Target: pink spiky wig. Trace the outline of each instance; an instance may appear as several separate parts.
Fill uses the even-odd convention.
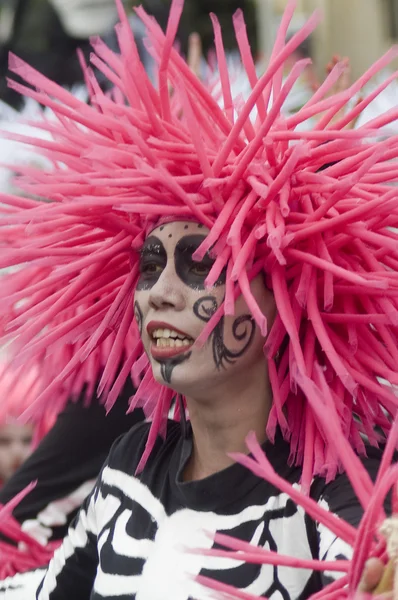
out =
[[[206,325],[197,344],[204,343],[224,314],[233,314],[236,296],[242,293],[260,330],[267,336],[265,348],[273,394],[273,405],[266,432],[272,440],[278,425],[291,446],[291,460],[303,465],[303,486],[307,490],[314,473],[333,478],[341,464],[314,406],[315,391],[324,384],[336,408],[344,435],[356,452],[365,453],[364,434],[374,446],[384,437],[396,412],[397,398],[380,380],[398,384],[398,202],[398,136],[380,137],[380,129],[398,118],[398,107],[355,130],[345,128],[389,84],[389,79],[350,109],[349,100],[398,54],[397,48],[388,52],[345,92],[330,94],[344,67],[338,63],[310,100],[294,115],[284,116],[281,107],[308,60],[299,61],[284,80],[283,64],[320,21],[317,13],[286,44],[285,37],[296,3],[288,2],[266,73],[257,77],[241,11],[234,16],[237,43],[252,91],[247,101],[232,96],[219,22],[212,16],[224,107],[220,107],[205,84],[195,76],[173,46],[183,1],[173,0],[166,35],[142,8],[135,9],[148,30],[151,52],[158,62],[158,86],[153,86],[143,68],[123,9],[118,1],[121,22],[117,27],[121,55],[111,52],[101,40],[94,39],[92,62],[114,85],[112,94],[103,94],[90,68],[84,68],[92,103],[86,105],[12,55],[9,67],[30,85],[9,82],[12,87],[53,110],[57,119],[39,125],[53,135],[53,141],[26,139],[52,160],[53,169],[44,171],[22,166],[20,186],[30,197],[3,196],[0,267],[20,266],[17,271],[4,277],[1,284],[2,329],[18,364],[31,360],[60,361],[55,378],[30,409],[37,414],[51,401],[58,385],[69,380],[100,382],[98,392],[106,392],[109,409],[116,400],[127,376],[141,383],[130,407],[143,406],[152,426],[142,467],[159,433],[163,434],[174,391],[155,383],[135,324],[133,295],[138,276],[138,251],[149,227],[163,219],[194,219],[211,230],[196,255],[199,260],[209,250],[217,257],[206,282],[210,287],[225,267],[227,271],[225,301]],[[275,298],[279,316],[270,330],[250,291],[250,280],[263,271]],[[311,118],[315,122],[311,129],[299,127]]]

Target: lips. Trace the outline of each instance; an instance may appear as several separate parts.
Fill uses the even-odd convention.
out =
[[[152,357],[156,360],[163,360],[170,359],[177,356],[189,352],[191,346],[180,348],[160,348],[151,343],[150,350]]]
[[[194,339],[186,333],[170,324],[163,322],[151,321],[146,328],[151,341],[150,351],[153,358],[158,360],[172,358],[189,351],[194,342]]]

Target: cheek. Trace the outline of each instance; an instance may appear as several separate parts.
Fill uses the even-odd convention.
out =
[[[261,333],[253,318],[244,298],[241,295],[236,301],[234,315],[224,317],[223,337],[225,346],[239,358],[248,357],[255,359],[256,357],[263,358],[263,349],[266,339]],[[272,293],[265,289],[262,281],[254,281],[251,286],[251,290],[261,310],[268,320],[268,332],[272,325],[276,312],[274,299]]]
[[[31,451],[30,446],[23,446],[20,453],[22,458],[22,460],[24,460],[30,455]]]
[[[251,315],[249,311],[238,314],[237,310],[235,316],[228,316],[224,318],[223,335],[223,342],[227,352],[236,357],[236,359],[249,356],[253,358],[258,355],[262,355],[265,340]]]
[[[141,336],[142,334],[144,317],[147,305],[147,301],[145,297],[146,296],[145,292],[136,292],[134,298],[134,316]]]
[[[207,322],[220,306],[224,300],[225,292],[225,286],[218,286],[200,292],[191,290],[188,291],[187,296],[187,303],[190,308],[190,310],[199,320]]]

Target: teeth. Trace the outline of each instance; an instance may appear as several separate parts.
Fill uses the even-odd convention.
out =
[[[192,341],[191,341],[186,338],[182,340],[181,339],[177,339],[161,337],[157,337],[156,340],[156,346],[159,347],[170,347],[168,348],[181,347],[188,346],[192,345]]]
[[[152,332],[152,338],[156,340],[163,339],[169,339],[173,341],[184,342],[188,341],[188,344],[184,343],[183,345],[190,345],[192,339],[187,336],[180,334],[175,331],[165,328],[167,329],[157,329]],[[179,345],[181,344],[176,344]]]

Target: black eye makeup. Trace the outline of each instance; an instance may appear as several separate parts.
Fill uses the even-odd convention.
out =
[[[140,274],[137,284],[136,290],[148,290],[152,288],[158,280],[167,263],[167,254],[162,242],[155,236],[151,236],[146,239],[140,252],[140,260],[139,264]]]
[[[176,273],[183,282],[191,288],[201,290],[205,289],[205,281],[214,263],[214,259],[207,255],[199,262],[193,260],[192,256],[205,239],[205,235],[187,235],[179,240],[175,248],[174,256]],[[224,270],[215,284],[216,285],[225,284],[226,275]]]

